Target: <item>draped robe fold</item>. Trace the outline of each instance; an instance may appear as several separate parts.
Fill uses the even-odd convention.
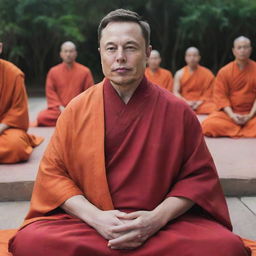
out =
[[[47,76],[46,83],[46,95],[48,108],[40,112],[37,119],[37,124],[40,126],[55,126],[58,118],[61,113],[60,106],[66,107],[67,104],[75,97],[87,89],[94,84],[93,78],[90,70],[86,67],[76,62],[75,62],[71,68],[68,68],[66,64],[62,63],[52,68],[49,72]]]
[[[239,125],[234,122],[223,110],[224,107],[231,107],[234,112],[240,114],[248,114],[252,108],[256,98],[256,63],[250,59],[248,63],[243,70],[240,70],[236,62],[234,61],[222,68],[217,75],[214,91],[214,99],[219,110],[211,114],[208,118],[203,121],[202,125],[203,131],[206,136],[219,137],[219,136],[238,137],[256,137],[256,115],[244,125]]]
[[[28,160],[35,146],[39,145],[43,140],[43,138],[27,134],[28,124],[28,104],[26,91],[24,83],[24,74],[13,64],[7,61],[0,59],[0,123],[10,126],[0,134],[0,163],[15,163]]]

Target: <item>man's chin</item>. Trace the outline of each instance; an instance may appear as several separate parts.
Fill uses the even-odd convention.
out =
[[[110,80],[112,84],[114,84],[118,86],[128,86],[135,83],[138,79],[139,82],[139,79],[133,78],[128,79],[128,78],[115,79],[109,78],[109,80]]]

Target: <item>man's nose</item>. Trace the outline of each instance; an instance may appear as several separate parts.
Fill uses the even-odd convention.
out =
[[[124,62],[126,59],[124,50],[121,48],[120,47],[117,51],[116,61],[119,62]]]

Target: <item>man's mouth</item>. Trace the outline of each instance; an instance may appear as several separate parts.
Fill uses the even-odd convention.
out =
[[[113,71],[119,73],[124,73],[131,70],[130,68],[124,67],[117,67],[119,68],[114,68]]]

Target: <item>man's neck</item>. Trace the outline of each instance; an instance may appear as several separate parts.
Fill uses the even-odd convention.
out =
[[[124,103],[127,104],[131,98],[135,91],[139,85],[141,83],[142,79],[140,79],[131,84],[123,85],[125,84],[120,85],[116,84],[111,81],[110,82],[113,87],[116,91]]]
[[[72,69],[74,65],[75,62],[71,62],[69,63],[63,62],[66,66],[68,69]]]
[[[236,59],[235,61],[237,64],[240,70],[243,70],[248,63],[249,61],[249,59],[244,60],[240,60]]]
[[[156,73],[158,71],[159,67],[153,68],[149,67],[149,69],[150,69],[152,73]]]
[[[189,66],[188,64],[189,71],[192,73],[198,68],[198,65]]]

